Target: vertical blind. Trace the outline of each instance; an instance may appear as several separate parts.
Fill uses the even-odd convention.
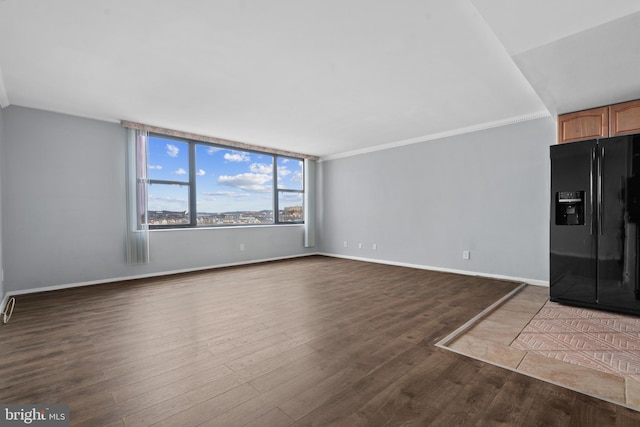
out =
[[[147,148],[147,132],[133,129],[127,129],[126,166],[127,219],[127,264],[149,264],[149,231],[146,218],[147,212],[147,162],[146,158]]]
[[[310,159],[304,159],[304,180],[305,184],[304,201],[304,247],[315,247],[315,226],[316,220],[315,216],[316,210],[316,171],[317,161]]]

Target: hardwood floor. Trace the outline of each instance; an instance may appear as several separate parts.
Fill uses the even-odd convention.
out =
[[[20,296],[10,322],[0,327],[0,403],[69,403],[71,410],[71,426],[232,426],[236,425],[273,426],[342,425],[346,426],[409,425],[576,425],[639,425],[640,413],[434,347],[435,343],[518,285],[510,282],[315,256],[305,258]]]

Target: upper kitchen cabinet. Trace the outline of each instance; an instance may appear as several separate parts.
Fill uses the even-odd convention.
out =
[[[640,133],[640,100],[626,102],[587,110],[564,114],[558,116],[558,143],[563,143],[614,136]]]
[[[610,136],[614,136],[626,134],[640,133],[640,100],[635,100],[610,106],[609,117],[610,122],[609,127]]]
[[[558,117],[558,143],[563,143],[605,137],[609,136],[609,107],[601,107],[577,112],[560,115]]]

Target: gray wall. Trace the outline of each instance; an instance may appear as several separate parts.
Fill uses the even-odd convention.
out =
[[[328,254],[522,279],[535,283],[548,282],[549,160],[549,146],[555,142],[555,122],[551,117],[354,156],[321,162],[322,206],[319,236],[321,252]],[[463,249],[471,252],[470,260],[462,260]],[[376,242],[377,250],[371,248]]]
[[[125,264],[124,130],[116,124],[13,106],[0,111],[0,123],[2,227],[0,231],[5,276],[4,292],[21,292],[42,288],[107,281],[122,278],[303,255],[318,251],[335,255],[517,278],[545,282],[548,274],[548,146],[555,141],[555,122],[548,118],[376,152],[320,162],[319,177],[318,247],[303,248],[303,226],[151,231],[151,264],[139,266]],[[462,260],[462,250],[471,250],[471,260]],[[240,242],[245,244],[245,251],[239,251]]]
[[[150,239],[151,264],[139,266],[127,265],[125,253],[125,190],[124,183],[125,133],[120,125],[14,106],[10,106],[3,111],[4,121],[4,229],[5,291],[21,292],[32,289],[105,281],[121,278],[296,256],[312,253],[317,249],[303,247],[303,227],[299,225],[290,226],[184,230],[152,231]],[[239,251],[240,242],[245,244],[245,251]]]
[[[5,139],[4,134],[4,111],[0,106],[0,308],[2,308],[5,294],[4,287],[4,280],[3,275],[4,269],[3,246],[3,228],[4,230],[3,215],[4,204],[3,199],[3,181],[4,161],[5,157],[4,152]]]

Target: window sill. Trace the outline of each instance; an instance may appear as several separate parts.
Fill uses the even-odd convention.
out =
[[[270,224],[248,225],[239,225],[217,226],[186,227],[166,228],[159,228],[149,229],[149,232],[161,232],[184,231],[218,230],[241,229],[269,228],[278,227],[303,227],[305,223],[294,223],[288,224]]]

